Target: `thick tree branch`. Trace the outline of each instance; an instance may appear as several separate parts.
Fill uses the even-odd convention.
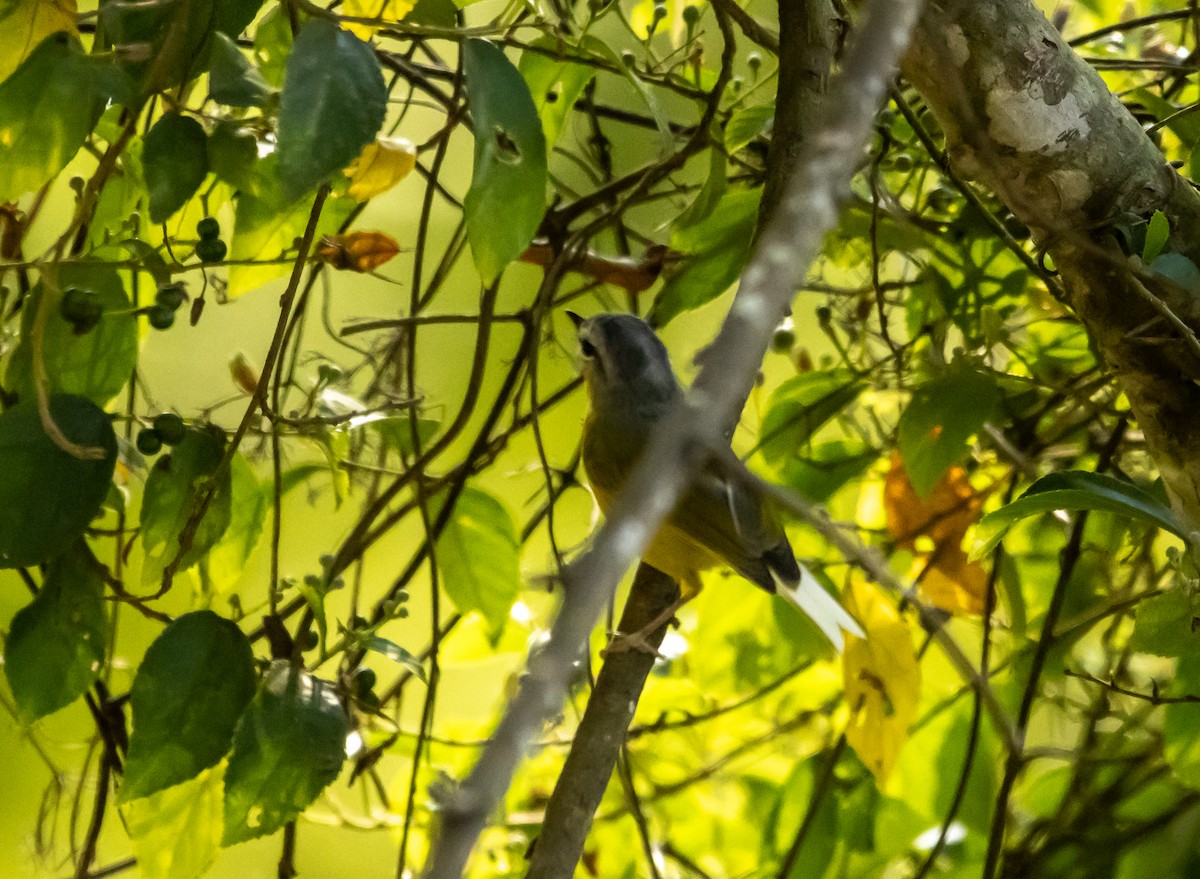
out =
[[[466,781],[442,805],[442,824],[431,853],[427,876],[454,879],[461,876],[471,851],[545,717],[560,706],[567,682],[590,632],[616,584],[674,506],[695,468],[712,449],[724,443],[722,428],[753,384],[777,321],[834,223],[871,131],[872,120],[887,91],[921,6],[918,0],[876,0],[869,5],[807,148],[800,158],[800,170],[761,237],[743,276],[738,295],[686,400],[656,428],[647,451],[589,550],[564,572],[565,597],[547,643],[531,660],[520,690]]]
[[[653,656],[637,650],[609,654],[603,665],[546,810],[545,819],[533,849],[528,879],[569,879],[573,876],[595,813],[607,787],[647,677],[655,661]],[[644,564],[639,567],[619,624],[620,632],[631,633],[641,631],[669,607],[678,595],[678,587],[669,577]],[[647,640],[657,650],[667,630],[665,624]]]
[[[1077,55],[1030,0],[940,0],[927,6],[904,64],[904,73],[920,91],[946,133],[948,152],[959,174],[986,182],[1033,232],[1062,276],[1068,300],[1087,328],[1095,346],[1121,383],[1170,493],[1176,511],[1192,529],[1200,529],[1200,460],[1194,452],[1200,432],[1200,359],[1190,348],[1200,320],[1200,303],[1182,289],[1153,278],[1147,286],[1157,302],[1147,301],[1140,266],[1123,254],[1110,230],[1121,212],[1147,216],[1158,208],[1170,218],[1170,249],[1200,262],[1200,197],[1174,170],[1092,68]],[[1163,318],[1164,307],[1177,319]]]

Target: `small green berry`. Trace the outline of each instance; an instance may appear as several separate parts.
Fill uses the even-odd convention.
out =
[[[225,243],[217,237],[213,239],[203,239],[198,242],[195,248],[195,254],[203,263],[214,263],[222,261],[225,257],[227,253],[227,247]]]
[[[138,432],[136,439],[136,447],[143,455],[153,455],[158,453],[161,449],[163,444],[162,439],[156,430],[152,428],[144,428]]]
[[[355,692],[360,695],[371,691],[375,686],[377,679],[376,673],[370,668],[363,667],[356,670],[353,679],[353,684]]]
[[[214,217],[206,216],[199,221],[197,225],[197,234],[201,240],[213,240],[219,238],[221,230],[219,222]]]
[[[693,27],[698,23],[700,16],[700,10],[698,6],[692,5],[687,5],[682,11],[682,18],[686,26]]]
[[[166,412],[156,416],[153,421],[153,427],[165,444],[174,445],[182,441],[187,433],[182,417],[174,413]]]
[[[186,285],[181,281],[167,283],[157,289],[155,299],[156,303],[163,305],[174,310],[178,309],[182,305],[186,298]]]
[[[318,633],[308,628],[296,638],[296,645],[302,652],[312,650],[318,645],[319,641]]]
[[[151,306],[147,312],[147,317],[148,321],[153,328],[159,330],[165,330],[171,327],[175,320],[175,310],[161,304],[156,303],[155,305]]]
[[[776,353],[784,354],[790,352],[795,344],[796,338],[794,330],[789,326],[776,329],[771,340],[771,349]]]
[[[894,155],[891,159],[891,165],[894,170],[901,172],[906,172],[911,170],[914,164],[913,157],[908,153],[901,152]]]
[[[70,287],[65,290],[60,305],[60,315],[67,321],[72,324],[74,333],[78,335],[85,334],[96,326],[101,319],[104,309],[98,293],[89,289]]]

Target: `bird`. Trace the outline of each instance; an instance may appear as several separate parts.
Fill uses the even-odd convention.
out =
[[[675,611],[702,591],[702,571],[725,566],[769,593],[780,595],[806,614],[839,652],[844,648],[844,631],[865,638],[862,627],[796,558],[763,484],[728,446],[711,453],[642,555],[642,561],[678,582],[679,599],[639,633],[621,635],[629,642],[624,648],[651,651],[644,638],[674,616]],[[647,323],[631,313],[608,313],[586,318],[567,311],[576,328],[589,407],[584,423],[581,459],[600,511],[606,512],[637,463],[656,424],[683,398],[683,391],[672,368],[666,347]]]

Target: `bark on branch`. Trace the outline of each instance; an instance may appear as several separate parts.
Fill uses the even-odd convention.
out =
[[[1200,196],[1175,171],[1097,74],[1028,0],[937,0],[927,5],[902,68],[906,77],[917,87],[946,133],[948,153],[958,173],[989,185],[1033,232],[1061,275],[1070,305],[1080,317],[1096,347],[1121,384],[1169,490],[1176,511],[1192,530],[1200,528],[1200,394],[1196,331],[1200,324],[1200,302],[1180,288],[1148,278],[1120,249],[1110,230],[1121,211],[1144,215],[1161,209],[1171,221],[1170,249],[1200,263]]]

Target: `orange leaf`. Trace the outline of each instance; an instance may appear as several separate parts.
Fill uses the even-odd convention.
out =
[[[956,543],[946,543],[937,554],[933,563],[920,579],[918,587],[923,596],[935,606],[952,614],[981,614],[985,609],[985,598],[987,587],[987,571],[977,562],[969,561],[967,553]],[[929,562],[919,559],[914,562],[913,578],[919,575]]]
[[[257,392],[259,381],[259,371],[251,363],[244,353],[237,352],[229,363],[230,374],[235,384],[244,392],[251,395]]]
[[[385,233],[377,231],[356,231],[343,235],[324,236],[318,244],[316,251],[317,257],[334,268],[341,270],[346,269],[362,273],[370,272],[394,258],[401,250],[395,239]]]
[[[983,499],[969,483],[966,473],[961,467],[951,467],[928,497],[923,499],[918,496],[905,470],[899,453],[893,453],[889,473],[885,476],[884,503],[889,531],[903,548],[912,548],[917,537],[926,534],[938,545],[949,542],[959,543],[969,527],[977,521]]]
[[[849,611],[860,621],[866,634],[865,640],[849,635],[843,657],[846,699],[852,713],[846,733],[848,742],[875,776],[878,787],[883,788],[909,735],[910,726],[917,716],[921,684],[921,673],[909,628],[894,606],[879,588],[856,577],[844,595]]]

